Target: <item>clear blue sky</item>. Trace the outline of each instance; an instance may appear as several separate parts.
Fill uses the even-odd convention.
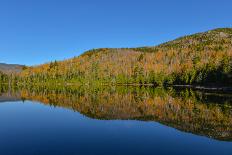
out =
[[[32,65],[39,64],[53,60],[60,60],[77,56],[89,49],[103,47],[125,47],[152,46],[175,38],[184,35],[220,27],[232,27],[232,0],[0,0],[0,62]]]

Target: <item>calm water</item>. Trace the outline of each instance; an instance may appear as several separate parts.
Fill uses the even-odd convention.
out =
[[[76,155],[80,154],[87,155],[92,155],[153,154],[163,155],[178,154],[191,154],[232,155],[232,96],[229,94],[217,94],[196,92],[187,90],[181,91],[154,89],[121,89],[93,90],[86,91],[76,90],[18,90],[16,91],[2,90],[0,101],[0,154],[5,155],[53,155]]]

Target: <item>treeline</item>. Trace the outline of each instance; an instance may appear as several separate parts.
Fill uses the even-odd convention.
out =
[[[177,73],[173,73],[168,79],[169,79],[170,84],[188,84],[193,85],[191,84],[206,85],[215,85],[228,86],[232,86],[232,61],[231,57],[223,57],[219,64],[215,64],[214,62],[208,63],[204,65],[200,68],[196,68],[195,66],[190,70],[186,72]]]
[[[107,48],[91,50],[75,58],[57,62],[57,61],[37,66],[27,68],[18,75],[16,76],[11,76],[11,81],[25,85],[46,83],[55,84],[70,84],[87,85],[95,83],[102,84],[110,84],[114,85],[119,84],[136,84],[143,85],[147,84],[158,85],[188,84],[232,86],[232,29],[218,29],[206,32],[183,37],[167,43],[154,47],[109,49]]]

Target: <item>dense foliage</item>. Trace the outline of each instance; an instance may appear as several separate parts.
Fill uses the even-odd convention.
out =
[[[1,72],[0,73],[0,83],[7,83],[8,81],[8,76],[5,74]]]
[[[15,77],[13,81],[20,81],[24,84],[35,83],[72,84],[89,84],[95,82],[102,84],[152,84],[156,85],[173,84],[180,84],[221,85],[232,86],[232,28],[224,28],[182,37],[173,41],[165,43],[155,47],[132,48],[114,49],[107,49],[109,48],[91,50],[78,57],[58,62],[57,61],[25,69],[19,76]]]

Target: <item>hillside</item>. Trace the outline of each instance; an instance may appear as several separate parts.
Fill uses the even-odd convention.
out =
[[[37,82],[54,82],[78,83],[90,83],[93,81],[98,81],[102,83],[125,84],[152,84],[156,85],[169,84],[193,84],[210,85],[214,84],[221,85],[232,85],[232,28],[220,28],[179,38],[175,40],[153,47],[131,48],[110,49],[108,48],[96,49],[88,51],[78,57],[58,62],[54,62],[28,68],[21,73],[20,79],[24,81],[36,83]]]

